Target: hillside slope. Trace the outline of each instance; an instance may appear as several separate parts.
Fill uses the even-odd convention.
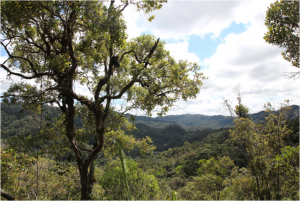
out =
[[[136,123],[142,123],[148,126],[158,128],[163,128],[171,124],[179,125],[183,128],[189,130],[202,129],[206,128],[217,129],[224,127],[232,127],[233,125],[232,119],[228,116],[217,115],[211,116],[204,115],[198,114],[187,114],[183,115],[173,115],[161,117],[151,118],[143,116],[136,116]],[[267,115],[263,110],[261,112],[250,114],[251,118],[257,123],[263,121]],[[299,117],[299,106],[295,105],[292,105],[291,118]]]

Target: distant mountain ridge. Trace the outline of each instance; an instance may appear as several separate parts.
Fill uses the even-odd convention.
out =
[[[232,127],[233,125],[232,119],[228,116],[218,115],[211,116],[198,114],[186,114],[182,115],[172,115],[161,117],[150,118],[145,116],[135,116],[135,123],[141,123],[151,127],[158,128],[164,128],[170,124],[179,125],[183,128],[189,130],[204,129],[208,128],[217,129],[224,127]],[[251,118],[257,123],[264,120],[267,115],[263,110],[261,112],[250,114]],[[299,117],[299,105],[292,105],[291,117]],[[131,114],[126,114],[129,115]]]
[[[145,124],[146,126],[156,128],[165,128],[171,124],[178,125],[187,130],[194,130],[211,129],[228,128],[233,126],[232,120],[229,116],[217,115],[211,116],[199,114],[186,114],[182,115],[172,115],[161,117],[151,118],[144,116],[135,116],[135,123]],[[23,108],[19,105],[8,106],[2,102],[1,107],[2,120],[1,124],[2,132],[2,137],[6,136],[10,134],[6,133],[6,128],[10,127],[9,130],[13,131],[16,127],[20,127],[13,124],[12,120],[20,120],[24,121],[26,117],[26,123],[24,122],[27,126],[31,117],[28,116],[26,110],[23,115],[19,115],[18,111],[19,111]],[[257,123],[263,121],[267,114],[263,111],[257,113],[251,114],[252,119]],[[50,112],[51,116],[57,116],[60,112],[58,108],[45,105],[45,109]],[[291,117],[299,117],[299,105],[292,105]],[[75,120],[75,124],[79,127],[82,127],[82,122],[78,116]],[[124,114],[129,118],[130,114]],[[11,119],[13,115],[15,118]],[[13,132],[10,135],[14,135]]]
[[[217,115],[211,116],[196,114],[186,114],[184,115],[173,115],[155,118],[150,118],[142,116],[137,116],[136,118],[135,125],[137,129],[131,132],[125,131],[126,135],[132,135],[137,139],[141,139],[149,136],[153,141],[153,145],[157,146],[157,151],[163,151],[173,147],[182,146],[185,141],[191,142],[200,141],[207,137],[209,135],[218,136],[218,143],[222,143],[229,137],[229,128],[233,126],[231,118],[227,116]],[[25,111],[21,116],[20,110],[22,109],[21,105],[16,105],[8,106],[4,104],[1,104],[1,140],[4,140],[14,136],[21,136],[36,135],[39,131],[38,125],[31,115],[30,115]],[[60,114],[59,109],[51,106],[44,106],[45,112],[44,116],[45,118],[48,114],[50,119]],[[256,122],[263,121],[267,115],[262,111],[251,115],[252,119]],[[291,117],[299,117],[299,106],[293,105],[292,108]],[[82,118],[78,117],[75,120],[75,125],[79,128],[83,128]],[[297,134],[291,138],[293,142],[298,142]],[[138,155],[139,150],[135,150],[133,155]],[[296,121],[292,127],[296,128],[298,126]],[[93,139],[89,139],[89,144],[93,144]],[[129,117],[129,113],[125,116]]]

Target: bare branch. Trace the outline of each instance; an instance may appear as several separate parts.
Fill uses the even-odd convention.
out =
[[[231,106],[228,101],[229,100],[224,99],[223,104],[224,109],[230,112],[230,116],[233,121],[234,119],[234,112]]]
[[[300,76],[300,71],[296,72],[288,72],[284,73],[284,76],[289,79],[294,79],[295,80],[299,78]]]

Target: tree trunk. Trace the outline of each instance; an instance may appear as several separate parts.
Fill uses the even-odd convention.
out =
[[[264,200],[263,194],[262,196],[260,189],[259,182],[259,181],[257,176],[254,177],[256,177],[257,191],[258,196],[260,200]]]
[[[91,188],[89,188],[89,185],[90,181],[89,183],[88,172],[88,167],[82,167],[80,170],[80,174],[81,190],[81,200],[91,200]]]
[[[95,183],[94,172],[94,160],[88,165],[84,165],[80,162],[78,162],[80,174],[81,190],[81,200],[91,200],[93,185]]]
[[[1,194],[1,196],[8,200],[15,200],[15,198],[13,196],[6,192],[1,189],[0,188]]]

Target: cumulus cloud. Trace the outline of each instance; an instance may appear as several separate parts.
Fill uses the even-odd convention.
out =
[[[136,25],[134,25],[130,21],[127,26],[139,32],[142,28],[144,32],[153,34],[164,39],[186,39],[191,35],[198,35],[202,37],[206,34],[212,33],[212,37],[218,37],[223,30],[229,27],[232,22],[247,24],[260,18],[264,20],[265,12],[272,1],[167,1],[169,2],[163,5],[162,9],[153,12],[155,18],[151,23],[147,21],[147,17],[142,17],[128,9],[125,13],[126,18],[132,15]]]
[[[191,62],[195,62],[199,63],[200,62],[199,59],[195,53],[188,52],[188,47],[189,43],[186,41],[182,42],[174,43],[170,44],[166,44],[165,49],[166,47],[166,50],[170,51],[170,55],[177,61],[182,60],[187,60]]]
[[[147,20],[147,16],[142,14],[135,11],[134,7],[130,6],[123,11],[123,15],[126,22],[127,29],[126,32],[128,35],[128,39],[134,38],[140,36],[142,32],[143,32],[147,29],[145,27],[141,26],[140,25],[141,22]]]
[[[267,30],[264,23],[265,17],[265,11],[271,2],[246,1],[229,8],[233,13],[228,18],[228,20],[245,23],[250,22],[245,32],[238,34],[229,34],[217,48],[215,54],[204,60],[204,66],[208,68],[201,71],[210,78],[204,81],[205,86],[195,100],[190,100],[187,102],[179,102],[177,103],[185,109],[183,110],[178,107],[172,108],[169,114],[197,113],[211,115],[224,114],[221,102],[225,98],[231,100],[233,104],[236,104],[236,99],[233,88],[239,84],[243,93],[243,103],[248,106],[253,113],[263,110],[263,105],[268,101],[274,101],[281,102],[285,99],[291,99],[293,104],[300,104],[299,93],[299,80],[288,79],[284,77],[284,72],[295,72],[296,68],[292,67],[290,63],[284,60],[281,55],[282,49],[278,47],[266,43],[263,38],[264,34]],[[240,16],[239,21],[233,16]],[[220,17],[220,21],[227,20]]]
[[[124,18],[127,23],[127,32],[130,38],[136,37],[144,33],[149,33],[153,34],[158,38],[165,39],[173,42],[166,45],[166,48],[177,61],[181,59],[186,59],[193,62],[197,62],[206,68],[202,72],[210,78],[204,81],[204,85],[201,90],[197,98],[186,102],[182,101],[178,101],[168,114],[170,115],[191,113],[189,114],[200,114],[213,115],[224,114],[221,103],[224,98],[231,100],[234,105],[236,98],[232,89],[239,84],[243,93],[243,103],[249,107],[251,112],[257,112],[263,110],[263,105],[268,101],[282,101],[285,99],[291,99],[293,104],[300,104],[299,93],[299,85],[300,80],[285,79],[284,72],[294,72],[298,70],[288,62],[283,59],[281,55],[282,49],[266,43],[262,38],[267,31],[264,20],[268,7],[274,0],[266,1],[255,0],[251,1],[170,1],[162,7],[162,9],[154,12],[155,18],[151,23],[146,20],[150,16],[135,12],[134,7],[127,7],[124,12]],[[192,34],[203,38],[207,33],[213,37],[220,37],[220,33],[234,22],[243,24],[247,27],[243,33],[237,34],[232,33],[226,36],[219,45],[212,56],[204,59],[201,63],[197,54],[189,51],[189,38]],[[79,94],[90,96],[87,88],[75,84],[75,89]],[[8,88],[8,85],[1,84],[1,92]],[[144,114],[140,111],[132,111],[139,115]],[[5,72],[1,71],[1,81]]]
[[[233,93],[232,88],[239,84],[244,92],[243,102],[250,107],[253,112],[257,112],[263,109],[263,104],[274,99],[292,99],[294,104],[299,104],[299,99],[297,86],[299,86],[299,80],[295,81],[284,77],[284,72],[295,71],[295,68],[291,67],[290,63],[284,60],[283,59],[280,53],[282,49],[265,43],[261,36],[261,31],[256,26],[252,26],[245,32],[238,35],[232,34],[227,37],[224,44],[219,45],[216,52],[212,57],[205,59],[204,63],[210,68],[203,70],[204,74],[210,77],[210,79],[204,82],[208,88],[203,90],[204,94],[209,93],[217,93],[221,97],[233,99]],[[196,99],[202,100],[201,95]],[[219,106],[219,110],[221,111],[221,106]],[[221,102],[221,98],[217,99]]]
[[[248,106],[252,112],[257,112],[262,110],[265,102],[275,100],[292,99],[294,104],[299,104],[299,90],[295,87],[299,85],[299,79],[295,81],[284,77],[284,72],[295,72],[297,69],[290,66],[289,62],[285,61],[280,54],[282,49],[266,43],[262,38],[267,31],[264,20],[268,7],[274,0],[266,1],[261,1],[255,0],[253,1],[170,1],[164,5],[162,9],[154,12],[156,18],[151,23],[147,21],[146,17],[137,15],[132,13],[134,20],[130,22],[128,27],[136,34],[144,32],[153,34],[158,37],[172,41],[178,41],[167,44],[166,48],[176,60],[183,59],[199,63],[206,68],[202,72],[210,78],[204,81],[204,84],[198,97],[194,100],[189,100],[188,102],[178,101],[174,107],[169,111],[169,115],[190,113],[193,114],[204,114],[211,115],[224,114],[221,101],[225,98],[231,100],[234,105],[236,98],[233,92],[235,86],[240,85],[241,89],[244,93],[243,98],[244,104]],[[207,33],[213,37],[219,37],[221,32],[233,23],[246,25],[246,31],[240,34],[230,33],[217,48],[214,55],[200,63],[199,58],[195,53],[188,51],[189,39],[190,35],[197,35],[203,38]]]

